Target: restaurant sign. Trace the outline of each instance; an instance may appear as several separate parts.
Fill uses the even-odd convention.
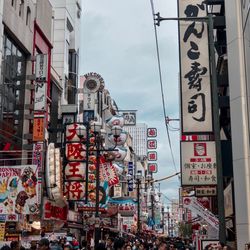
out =
[[[210,83],[209,53],[208,46],[208,27],[205,18],[207,15],[207,7],[203,0],[178,0],[179,13],[179,17],[184,18],[195,18],[204,17],[204,20],[189,20],[191,21],[184,20],[179,21],[179,36],[181,77],[181,102],[182,104],[181,109],[182,133],[209,132],[213,132],[212,119],[211,88]]]
[[[181,175],[182,185],[188,185],[192,186],[199,185],[217,185],[217,166],[216,162],[215,141],[203,141],[201,142],[181,142]]]

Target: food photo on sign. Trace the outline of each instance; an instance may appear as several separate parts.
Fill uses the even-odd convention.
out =
[[[33,165],[23,165],[19,166],[14,166],[10,168],[0,167],[0,214],[33,214],[38,212],[38,203],[37,199],[38,187],[38,175],[37,166]]]

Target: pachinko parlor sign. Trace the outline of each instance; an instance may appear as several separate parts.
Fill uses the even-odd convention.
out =
[[[33,214],[38,212],[38,179],[38,173],[36,165],[21,165],[19,166],[4,166],[0,167],[0,214]]]

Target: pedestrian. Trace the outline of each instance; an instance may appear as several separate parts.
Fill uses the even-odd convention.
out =
[[[10,244],[10,249],[13,250],[19,250],[20,249],[20,245],[18,241],[12,241]]]
[[[38,249],[41,250],[50,250],[50,243],[48,239],[46,238],[42,238],[38,243]]]
[[[5,245],[1,247],[1,250],[11,250],[11,248],[7,245]]]

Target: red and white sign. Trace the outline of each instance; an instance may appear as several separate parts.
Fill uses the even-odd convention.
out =
[[[157,140],[153,139],[149,140],[147,142],[147,148],[150,149],[156,149],[157,147]]]
[[[188,185],[192,186],[197,185],[217,185],[217,166],[216,162],[215,141],[207,141],[205,142],[181,142],[181,170],[182,185]]]
[[[148,161],[156,161],[157,159],[157,152],[155,151],[150,151],[150,153],[149,151],[147,155]]]
[[[147,131],[147,137],[157,137],[157,129],[155,128],[148,128]]]
[[[62,203],[60,206],[54,202],[49,200],[45,198],[44,199],[44,210],[43,208],[44,214],[43,213],[44,220],[61,220],[66,221],[67,219],[68,211],[68,207],[66,203]]]
[[[184,208],[187,208],[198,215],[213,227],[214,229],[219,230],[219,222],[216,216],[210,211],[206,208],[198,201],[196,197],[184,197],[183,200],[183,204]]]
[[[103,177],[105,181],[108,181],[108,185],[111,186],[117,185],[119,183],[119,179],[116,173],[116,169],[115,168],[110,162],[105,162],[104,160],[104,162],[100,164],[100,168],[101,176]]]
[[[158,169],[157,163],[149,163],[148,166],[148,171],[154,173],[155,173],[159,170]]]

